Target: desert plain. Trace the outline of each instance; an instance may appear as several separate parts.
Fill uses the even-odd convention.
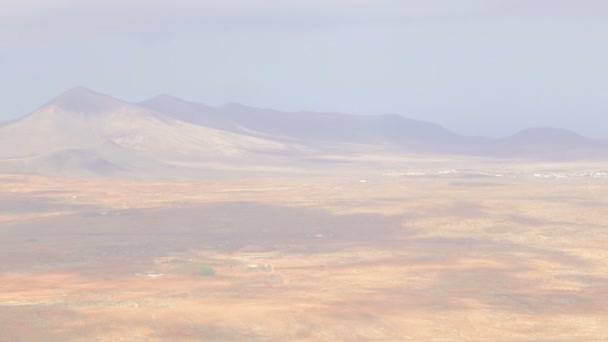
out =
[[[563,165],[494,165],[454,169],[435,167],[320,174],[240,177],[229,176],[182,180],[132,180],[48,177],[32,175],[0,175],[0,341],[513,341],[608,341],[608,179],[605,165],[571,163]]]

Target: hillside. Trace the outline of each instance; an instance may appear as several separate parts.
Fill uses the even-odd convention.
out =
[[[450,145],[465,139],[438,125],[428,122],[408,119],[399,115],[358,115],[338,113],[298,112],[283,112],[270,109],[255,108],[235,103],[216,108],[167,96],[160,96],[140,103],[145,107],[164,114],[175,119],[243,134],[285,140],[297,141],[312,145],[334,143],[413,145],[432,147]]]
[[[530,128],[503,139],[460,136],[434,123],[408,119],[399,115],[358,115],[338,113],[298,112],[284,112],[235,104],[213,107],[167,95],[157,96],[139,104],[130,103],[80,87],[67,91],[23,118],[0,127],[0,171],[7,172],[76,175],[116,176],[121,175],[191,175],[214,170],[295,170],[326,169],[331,165],[346,165],[386,157],[394,161],[400,158],[427,155],[455,155],[512,158],[553,159],[607,158],[605,143],[589,139],[569,130],[550,128]]]
[[[59,96],[27,116],[0,129],[0,157],[9,170],[36,172],[40,170],[58,170],[84,164],[88,168],[122,171],[147,169],[146,165],[150,167],[148,172],[153,172],[163,164],[211,161],[215,162],[228,158],[248,158],[260,154],[297,152],[299,148],[274,141],[237,134],[175,119],[160,113],[82,88],[76,88]]]
[[[537,127],[533,128],[528,128],[506,138],[502,139],[501,143],[522,146],[541,146],[545,145],[556,146],[590,146],[595,144],[595,142],[577,133],[570,130],[546,127]]]

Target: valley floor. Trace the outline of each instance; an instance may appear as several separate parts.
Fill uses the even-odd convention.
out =
[[[579,170],[542,171],[523,169],[460,172],[456,170],[397,170],[359,175],[181,181],[108,181],[13,175],[0,175],[0,341],[463,341],[608,341],[608,178],[599,171]]]

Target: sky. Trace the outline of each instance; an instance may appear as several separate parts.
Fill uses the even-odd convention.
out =
[[[506,136],[526,127],[544,126],[570,128],[584,134],[608,136],[608,0],[167,0],[0,0],[0,120],[14,119],[25,115],[65,90],[77,86],[83,86],[129,101],[140,101],[158,94],[168,94],[212,105],[236,102],[261,107],[295,111],[306,110],[373,114],[396,113],[411,118],[435,122],[458,133],[470,135]]]

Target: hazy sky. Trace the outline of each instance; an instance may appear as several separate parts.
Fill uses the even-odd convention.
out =
[[[62,91],[79,84],[130,101],[139,101],[162,92],[214,105],[232,102],[289,110],[339,111],[365,114],[398,113],[407,117],[433,121],[464,134],[506,135],[526,126],[568,127],[589,134],[608,133],[608,0],[215,0],[0,0],[0,120],[23,116]]]

